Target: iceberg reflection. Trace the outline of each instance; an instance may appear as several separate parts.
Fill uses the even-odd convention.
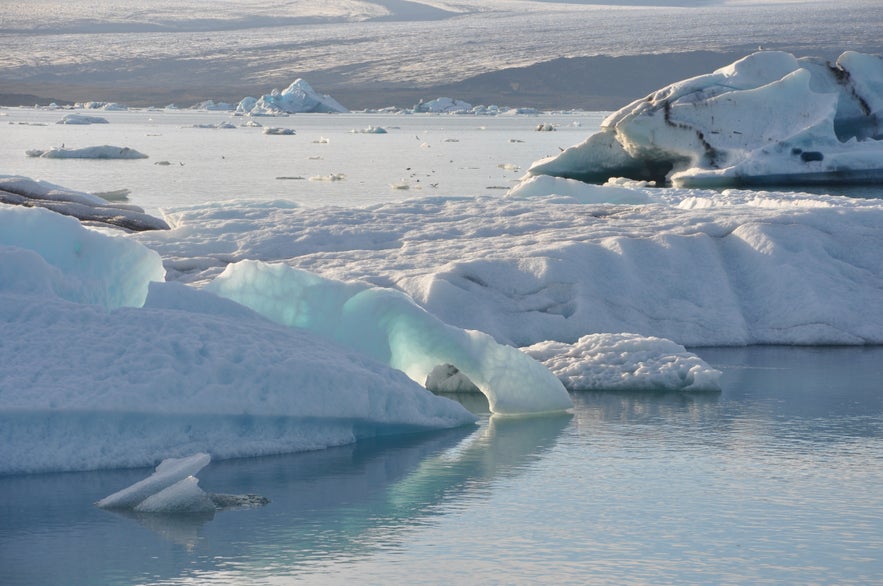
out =
[[[468,427],[428,433],[377,438],[342,447],[297,454],[216,462],[199,472],[200,483],[207,491],[225,493],[259,493],[270,498],[269,506],[214,515],[171,515],[111,514],[93,506],[93,501],[145,477],[144,469],[0,477],[0,563],[21,573],[21,582],[55,578],[66,584],[99,583],[113,577],[127,581],[149,570],[152,580],[173,583],[197,578],[209,581],[223,575],[223,583],[252,583],[260,577],[294,575],[315,571],[317,564],[369,556],[379,550],[401,547],[410,532],[429,522],[453,501],[459,506],[487,494],[491,481],[516,475],[552,448],[573,417],[570,413],[520,418],[487,417],[478,429]],[[156,554],[167,550],[168,542],[187,548],[190,556]],[[33,527],[34,518],[44,518],[59,531],[48,532]],[[102,551],[101,564],[84,553]]]

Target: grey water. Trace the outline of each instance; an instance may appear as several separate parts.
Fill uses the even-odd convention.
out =
[[[578,393],[572,413],[519,418],[481,417],[479,425],[433,433],[397,436],[309,453],[213,462],[199,474],[201,487],[210,492],[259,494],[271,499],[266,506],[198,516],[127,516],[95,508],[93,502],[148,475],[149,469],[0,477],[0,585],[394,583],[717,584],[869,584],[883,581],[883,348],[748,347],[696,349],[701,357],[723,372],[721,393]]]

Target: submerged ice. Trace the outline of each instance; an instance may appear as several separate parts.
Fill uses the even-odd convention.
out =
[[[883,176],[883,60],[875,56],[845,51],[834,65],[817,58],[796,58],[788,53],[762,50],[714,72],[672,84],[615,112],[603,122],[601,132],[549,159],[538,161],[529,169],[529,175],[547,175],[601,183],[613,176],[670,183],[682,187],[799,185],[879,182]]]

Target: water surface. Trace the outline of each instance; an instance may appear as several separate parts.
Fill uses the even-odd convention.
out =
[[[262,494],[272,500],[266,507],[198,517],[128,516],[97,509],[91,503],[149,474],[145,469],[0,478],[0,582],[4,584],[137,584],[436,583],[870,584],[883,578],[883,375],[883,348],[810,348],[754,347],[738,349],[699,349],[699,355],[724,372],[722,393],[579,393],[571,414],[544,417],[500,418],[483,415],[480,425],[432,434],[401,436],[305,454],[214,462],[200,474],[200,484],[206,491]]]

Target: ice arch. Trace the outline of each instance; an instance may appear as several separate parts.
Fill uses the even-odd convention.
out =
[[[492,413],[512,414],[561,411],[571,407],[571,401],[561,382],[547,369],[515,348],[499,344],[482,332],[459,329],[444,323],[421,308],[403,293],[394,290],[332,280],[282,264],[270,264],[257,261],[244,261],[227,266],[225,271],[207,286],[208,290],[242,304],[272,320],[291,327],[306,328],[405,372],[412,379],[422,384],[433,369],[440,364],[452,364],[463,373],[487,396]]]

